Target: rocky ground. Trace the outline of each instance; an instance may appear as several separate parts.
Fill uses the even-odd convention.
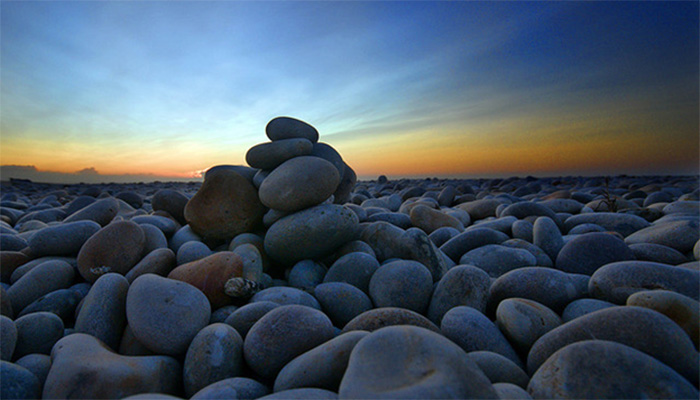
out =
[[[315,128],[296,120],[278,117],[267,126],[268,141],[248,150],[245,166],[218,166],[208,170],[203,183],[54,185],[15,180],[3,183],[0,207],[1,334],[0,398],[191,398],[195,399],[476,398],[698,398],[700,253],[698,177],[666,176],[569,177],[450,180],[443,179],[359,181],[335,148],[320,142]]]

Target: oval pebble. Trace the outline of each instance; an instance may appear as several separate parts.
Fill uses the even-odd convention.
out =
[[[433,293],[427,313],[428,318],[437,325],[439,325],[445,313],[452,308],[458,306],[469,306],[483,313],[486,308],[491,281],[488,275],[485,271],[470,265],[457,265],[449,270],[437,284]]]
[[[626,304],[629,306],[636,306],[648,308],[664,314],[679,325],[688,335],[693,342],[696,348],[698,348],[700,337],[700,303],[688,297],[674,292],[663,290],[653,290],[651,291],[644,291],[635,293],[628,297]]]
[[[572,301],[582,296],[571,275],[555,269],[542,267],[525,267],[506,273],[494,281],[490,289],[489,303],[487,307],[488,314],[491,315],[491,310],[495,311],[499,303],[504,299],[516,297],[533,300],[546,306],[556,312],[560,312]]]
[[[253,371],[266,378],[274,378],[285,365],[299,355],[329,340],[334,336],[334,332],[331,321],[320,311],[309,307],[298,305],[284,305],[270,311],[258,320],[251,328],[245,338],[243,348],[244,356],[247,363]]]
[[[333,263],[324,277],[323,283],[336,282],[344,282],[352,285],[363,291],[364,293],[369,294],[369,284],[372,276],[380,266],[376,258],[366,253],[360,252],[354,252],[345,255],[339,258]]]
[[[531,300],[519,298],[509,298],[500,302],[496,310],[497,326],[514,347],[521,352],[527,353],[536,340],[546,333],[562,324],[561,318],[553,311],[547,307],[541,304]]]
[[[556,268],[565,272],[580,274],[591,275],[599,268],[604,265],[614,262],[620,261],[635,260],[634,254],[622,239],[610,234],[596,232],[584,234],[574,238],[564,245],[558,255],[555,262]]]
[[[498,398],[489,380],[474,362],[470,360],[462,349],[441,335],[423,328],[412,326],[390,326],[378,330],[368,335],[359,341],[352,351],[347,369],[342,379],[339,390],[339,399],[373,399],[384,398],[388,399],[409,398]]]
[[[54,314],[47,312],[37,312],[20,317],[14,322],[17,329],[17,340],[13,355],[13,359],[18,359],[26,355],[34,353],[45,354],[50,354],[52,347],[57,341],[63,337],[64,326],[62,320]]]
[[[369,285],[369,294],[375,307],[395,307],[407,309],[422,314],[426,311],[432,295],[433,283],[430,271],[419,262],[407,260],[397,260],[383,265],[372,275]]]
[[[63,224],[73,222],[87,220],[93,221],[104,227],[114,219],[119,211],[119,202],[114,197],[108,197],[106,198],[100,199],[68,216],[63,220]]]
[[[221,380],[211,384],[203,388],[192,396],[190,400],[241,400],[256,399],[269,394],[270,389],[261,383],[249,378],[241,377],[234,377]]]
[[[613,341],[632,347],[651,356],[673,368],[692,383],[697,384],[699,363],[698,354],[686,333],[670,319],[662,314],[642,307],[623,306],[603,309],[577,318],[554,329],[543,336],[533,345],[528,355],[527,368],[530,373],[535,373],[551,355],[568,344],[592,339]]]
[[[83,278],[89,282],[95,282],[103,273],[113,272],[125,275],[141,258],[145,244],[145,236],[142,229],[136,223],[129,221],[116,221],[104,227],[88,239],[81,248],[77,258],[78,271]]]
[[[658,223],[635,232],[625,238],[626,244],[651,243],[667,246],[675,249],[684,254],[692,251],[694,245],[700,238],[700,226],[697,219],[673,221],[665,223]]]
[[[681,398],[698,398],[698,390],[674,370],[658,360],[634,348],[619,343],[602,340],[586,340],[567,345],[556,352],[532,375],[527,391],[535,398],[656,398],[660,399]]]
[[[413,311],[401,308],[391,307],[384,307],[382,308],[376,308],[366,311],[354,318],[345,325],[341,332],[344,333],[355,330],[374,331],[384,327],[396,325],[411,325],[420,327],[431,330],[435,332],[440,332],[439,328],[424,316]]]
[[[652,289],[660,289],[673,291],[692,298],[697,301],[700,295],[698,289],[700,285],[700,271],[674,267],[669,265],[644,261],[622,261],[605,265],[597,270],[591,277],[589,284],[589,292],[592,297],[618,304],[624,304],[630,295],[637,292]]]
[[[329,282],[317,285],[314,290],[314,295],[320,304],[322,309],[329,317],[336,327],[343,327],[350,321],[357,316],[374,308],[369,296],[355,286],[342,282]]]
[[[568,322],[583,315],[606,308],[614,307],[615,304],[606,301],[586,298],[582,298],[571,302],[566,307],[561,314],[563,322]]]
[[[58,260],[43,262],[32,269],[15,282],[7,291],[7,295],[10,299],[13,311],[18,314],[27,306],[41,297],[56,290],[67,288],[73,283],[74,275],[74,269],[71,265],[63,261]]]
[[[509,359],[500,354],[489,351],[474,351],[467,353],[468,358],[475,362],[492,383],[512,383],[524,389],[528,386],[529,379],[528,375],[524,372],[522,368]]]
[[[184,225],[186,221],[184,217],[184,209],[189,199],[188,197],[179,191],[170,189],[159,189],[153,196],[151,200],[151,204],[154,211],[164,211],[166,212]]]
[[[239,333],[242,338],[245,338],[251,327],[263,316],[273,309],[280,306],[278,303],[270,301],[259,301],[246,304],[233,312],[225,319],[224,323],[233,327]]]
[[[41,398],[40,382],[36,376],[26,368],[10,362],[2,360],[0,363],[0,389],[0,397],[4,399],[36,399]]]
[[[237,331],[229,325],[217,323],[208,326],[199,331],[190,344],[185,357],[183,368],[183,380],[186,397],[191,397],[206,386],[226,378],[238,376],[243,372],[243,340]]]
[[[8,361],[12,360],[12,356],[15,350],[17,339],[17,328],[13,320],[6,316],[2,315],[0,318],[0,336],[2,339],[0,342],[0,360]]]
[[[281,140],[292,138],[304,138],[314,143],[318,142],[319,136],[318,131],[311,125],[303,121],[289,117],[277,117],[268,122],[265,129],[267,137],[272,141]]]
[[[670,247],[652,243],[640,243],[628,245],[636,260],[655,262],[672,265],[679,265],[688,262],[688,258],[678,251]]]
[[[130,286],[127,294],[126,309],[128,323],[139,342],[158,354],[173,355],[183,354],[196,334],[209,323],[211,307],[205,295],[195,287],[187,283],[150,274],[146,274],[137,278]]]
[[[318,284],[322,283],[326,273],[327,273],[327,269],[321,264],[312,260],[302,260],[294,265],[290,271],[288,280],[290,286],[303,290],[313,290]]]
[[[250,148],[245,155],[246,161],[251,167],[271,171],[284,162],[292,158],[311,154],[314,145],[307,139],[303,138],[290,138],[259,144]]]
[[[290,305],[295,304],[310,307],[318,310],[322,309],[317,300],[311,294],[296,288],[280,286],[275,286],[263,290],[257,293],[250,299],[250,303],[253,303],[263,301],[270,301],[282,305]]]
[[[162,276],[167,276],[176,266],[176,257],[172,250],[165,248],[160,248],[152,251],[144,257],[133,267],[127,273],[125,277],[130,284],[132,282],[138,277],[147,273],[150,273]]]
[[[526,250],[498,245],[492,244],[476,248],[463,255],[459,260],[459,264],[473,265],[487,272],[491,277],[496,278],[512,270],[529,266],[535,266],[537,262],[536,257]]]
[[[97,279],[84,299],[76,319],[74,328],[76,332],[89,334],[99,339],[114,351],[119,349],[122,333],[126,325],[126,300],[129,283],[124,276],[114,273],[108,273]]]

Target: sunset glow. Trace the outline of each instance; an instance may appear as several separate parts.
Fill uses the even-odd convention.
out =
[[[699,31],[697,2],[145,2],[28,2],[1,2],[0,162],[3,180],[12,177],[71,182],[83,181],[192,179],[212,165],[245,163],[246,149],[268,140],[263,130],[268,121],[279,115],[293,116],[316,126],[323,141],[335,147],[360,178],[371,179],[381,174],[393,177],[468,177],[630,174],[698,174],[699,165]]]

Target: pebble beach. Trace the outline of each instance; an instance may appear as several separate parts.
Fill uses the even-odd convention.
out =
[[[261,129],[260,142],[245,153],[246,165],[216,165],[208,169],[202,182],[166,182],[119,184],[48,184],[15,179],[3,181],[0,193],[0,399],[365,399],[698,398],[700,321],[700,184],[698,176],[519,177],[496,179],[358,179],[353,169],[310,123],[278,116]]]

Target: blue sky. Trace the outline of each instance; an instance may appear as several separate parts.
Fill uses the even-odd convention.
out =
[[[264,126],[273,117],[285,114],[310,122],[361,176],[453,176],[648,173],[698,173],[698,2],[271,2],[205,1],[1,2],[1,163],[66,174],[92,167],[103,176],[152,174],[156,176],[186,177],[217,164],[243,164],[246,149],[265,140]]]

